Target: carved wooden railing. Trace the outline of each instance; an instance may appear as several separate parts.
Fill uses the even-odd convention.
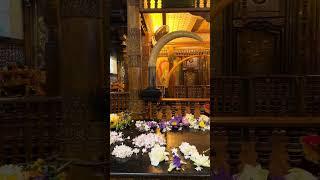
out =
[[[320,114],[320,76],[266,76],[244,77],[238,77],[233,76],[229,77],[214,77],[212,82],[213,90],[213,106],[215,115],[224,116],[284,116],[316,116]]]
[[[213,117],[211,123],[212,127],[211,136],[212,159],[214,163],[212,168],[216,170],[223,168],[231,174],[235,174],[240,172],[243,165],[246,164],[252,165],[261,164],[263,168],[268,169],[273,176],[285,176],[290,168],[301,168],[312,173],[316,177],[320,178],[320,165],[307,160],[309,158],[304,153],[303,146],[301,143],[301,137],[313,134],[320,134],[320,118],[292,117],[277,117],[273,118],[269,117],[234,117],[230,118],[222,117]]]
[[[34,97],[30,98],[0,98],[0,159],[1,163],[22,163],[29,162],[38,158],[46,158],[55,155],[59,152],[59,129],[62,119],[61,98]]]
[[[181,12],[186,11],[184,12],[197,11],[210,11],[210,1],[212,0],[181,0],[177,1],[169,0],[140,0],[140,11],[145,12]]]
[[[111,106],[110,113],[118,113],[123,112],[127,110],[128,110],[129,97],[129,93],[127,92],[111,92],[110,95],[110,100]]]
[[[205,112],[203,106],[206,104],[210,103],[210,99],[208,98],[160,98],[162,99],[158,102],[154,103],[155,102],[147,102],[145,103],[146,111],[145,109],[146,114],[146,118],[151,119],[157,118],[158,119],[164,119],[169,120],[173,116],[179,116],[177,115],[183,116],[188,113],[191,113],[196,115],[205,114]]]
[[[168,98],[210,98],[210,86],[208,85],[196,85],[192,86],[178,85],[180,86],[175,86],[167,88],[164,86],[158,86],[157,88],[161,90],[162,94],[163,97]],[[169,94],[169,89],[173,89],[172,94]]]

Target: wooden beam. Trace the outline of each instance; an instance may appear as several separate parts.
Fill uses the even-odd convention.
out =
[[[197,32],[201,26],[204,22],[206,20],[202,19],[197,19],[191,31],[192,32]]]
[[[216,126],[225,127],[229,126],[234,127],[249,127],[247,126],[256,127],[308,127],[320,127],[320,117],[277,117],[273,116],[265,117],[251,116],[245,117],[247,116],[237,117],[223,117],[219,116],[221,117],[213,117],[211,121],[215,127]]]
[[[166,12],[165,14],[163,11],[162,16],[163,25],[166,25],[167,21],[166,23]]]

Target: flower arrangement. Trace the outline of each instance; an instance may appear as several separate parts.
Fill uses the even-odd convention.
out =
[[[167,155],[169,154],[169,153],[165,151],[165,147],[162,147],[158,144],[156,144],[151,150],[150,154],[149,152],[149,156],[151,163],[151,165],[156,166],[158,166],[160,162],[165,161],[163,160],[167,161],[168,159]]]
[[[180,128],[181,131],[181,128],[180,127],[182,127],[182,119],[184,119],[180,116],[175,116],[177,117],[172,117],[170,121],[169,120],[170,129],[174,130],[178,130]]]
[[[183,170],[181,167],[182,164],[186,164],[185,162],[181,161],[181,159],[178,154],[177,151],[179,151],[175,148],[172,149],[173,159],[169,166],[168,170],[170,173],[173,169],[180,170],[182,169]]]
[[[170,121],[161,120],[160,122],[152,121],[136,121],[135,125],[138,130],[141,131],[147,132],[149,131],[154,132],[157,128],[161,129],[159,130],[164,133],[164,132],[172,130],[182,130],[183,127],[188,127],[194,129],[199,129],[204,131],[206,130],[210,130],[210,119],[209,117],[205,115],[201,115],[199,118],[195,118],[195,116],[191,114],[186,114],[184,117],[180,116],[176,116],[171,118]]]
[[[135,125],[138,130],[140,131],[144,131],[146,132],[151,131],[155,131],[158,127],[158,123],[154,121],[136,121]]]
[[[124,141],[123,137],[122,132],[116,133],[118,132],[112,131],[110,133],[110,145],[115,144],[113,143]]]
[[[112,153],[112,155],[113,155],[118,158],[122,158],[122,159],[124,158],[131,157],[133,153],[134,153],[132,148],[128,146],[121,144],[123,145],[117,146],[119,145],[115,146],[115,147]]]
[[[129,113],[127,113],[121,112],[123,113],[115,114],[110,114],[110,128],[112,129],[121,130],[125,128],[131,124],[132,122],[132,121],[131,117]]]
[[[188,126],[189,128],[189,126],[193,127],[195,125],[196,121],[195,117],[193,117],[195,116],[191,114],[187,114],[183,117],[182,122],[184,126]]]
[[[148,134],[142,134],[132,140],[135,147],[139,147],[140,148],[142,147],[146,149],[152,148],[157,144],[161,145],[165,145],[166,144],[166,140],[160,135],[158,135],[154,133],[150,133]],[[146,150],[142,150],[145,151],[146,153]]]
[[[182,143],[179,147],[180,151],[184,154],[185,158],[185,159],[189,159],[195,163],[193,164],[197,166],[196,167],[195,169],[198,171],[201,171],[202,169],[202,167],[200,166],[206,167],[210,167],[210,160],[209,156],[201,155],[199,153],[194,145],[190,145],[190,144],[186,142],[182,142]]]

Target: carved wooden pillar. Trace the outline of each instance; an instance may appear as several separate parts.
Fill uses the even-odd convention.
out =
[[[45,47],[45,57],[47,73],[47,95],[50,96],[55,96],[59,95],[59,88],[60,86],[59,81],[60,77],[59,70],[59,34],[58,36],[59,29],[60,23],[59,25],[60,20],[59,15],[59,0],[49,0],[46,5],[46,9],[47,13],[45,13],[45,19],[44,19],[48,29],[48,35],[47,33],[48,38]]]
[[[66,137],[66,157],[95,160],[104,155],[104,142],[96,139],[104,138],[104,134],[102,130],[105,125],[103,121],[102,105],[104,100],[103,93],[104,89],[104,59],[106,52],[104,48],[104,36],[103,32],[104,26],[104,17],[103,13],[104,5],[104,0],[93,0],[89,1],[81,0],[60,0],[60,21],[61,25],[60,32],[60,44],[61,58],[59,66],[60,72],[60,88],[61,94],[65,101],[66,108],[65,109],[67,118],[64,121]],[[88,149],[93,146],[96,149]]]
[[[139,97],[140,92],[142,89],[142,77],[141,73],[142,69],[141,44],[141,25],[139,9],[139,0],[127,0],[128,25],[128,42],[127,46],[128,56],[128,63],[129,85],[129,91],[130,95],[129,110],[135,115],[141,114],[143,109],[143,101]]]
[[[146,89],[148,86],[148,74],[149,76],[148,69],[148,63],[150,55],[151,49],[151,40],[152,34],[147,32],[146,31],[144,36],[143,37],[142,54],[143,54],[142,59],[142,76],[143,80],[142,85],[142,89]]]

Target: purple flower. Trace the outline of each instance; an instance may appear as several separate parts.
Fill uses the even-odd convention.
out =
[[[153,121],[150,121],[146,122],[146,124],[150,129],[154,129],[157,128],[157,123]]]
[[[166,129],[167,123],[166,121],[162,120],[159,124],[160,131],[161,130]]]
[[[178,127],[180,124],[182,120],[182,117],[180,116],[176,117],[173,117],[169,122],[173,129],[174,128],[178,128]]]
[[[173,157],[173,165],[177,168],[181,168],[181,158],[180,160],[179,156],[175,155]]]

